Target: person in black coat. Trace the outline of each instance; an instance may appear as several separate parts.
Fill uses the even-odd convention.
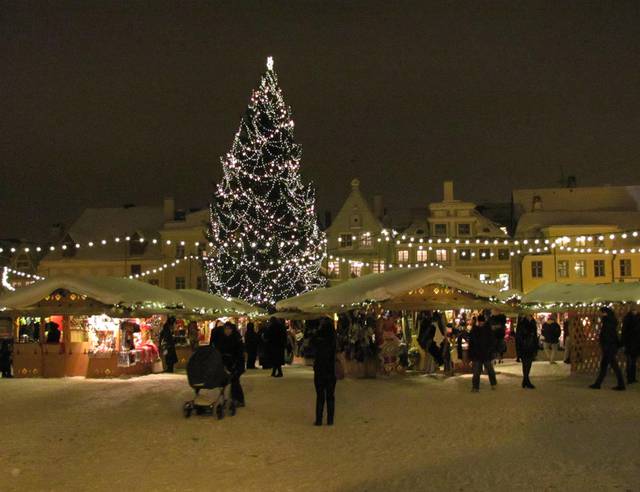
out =
[[[334,421],[335,407],[335,398],[336,374],[335,370],[336,358],[336,335],[332,320],[328,318],[321,318],[319,329],[314,334],[311,341],[315,353],[314,364],[314,384],[316,392],[316,417],[314,425],[318,426],[322,425],[325,401],[327,406],[327,425],[333,425]]]
[[[636,369],[637,359],[640,354],[640,316],[636,307],[632,307],[630,311],[624,317],[622,325],[622,344],[625,350],[626,362],[627,384],[632,384],[637,382],[636,375]]]
[[[11,351],[11,341],[7,339],[3,339],[0,345],[0,372],[3,378],[12,378],[11,369],[12,362]]]
[[[617,361],[617,354],[619,347],[619,342],[617,330],[618,324],[617,318],[611,309],[607,307],[600,308],[601,318],[601,326],[599,339],[602,355],[600,369],[595,383],[589,387],[593,389],[600,389],[602,383],[606,375],[607,370],[610,365],[613,370],[617,379],[617,386],[612,389],[620,391],[625,389],[624,380]]]
[[[246,365],[247,369],[254,369],[256,368],[255,364],[257,356],[259,340],[259,336],[255,331],[254,325],[251,321],[247,325],[245,334],[244,338],[244,342],[247,355],[247,360]]]
[[[240,378],[243,373],[245,368],[244,349],[242,338],[236,326],[230,322],[226,322],[224,326],[216,328],[212,334],[211,339],[211,345],[220,352],[226,369],[230,374],[231,396],[233,404],[237,407],[241,407],[245,406],[245,399],[243,390],[240,382]]]
[[[505,315],[494,310],[489,320],[489,324],[496,340],[495,351],[496,349],[496,357],[499,363],[502,363],[503,356],[507,349],[505,340],[506,334],[506,327],[507,319]]]
[[[489,377],[492,389],[496,386],[497,382],[495,372],[492,363],[492,359],[495,349],[495,337],[490,326],[486,324],[484,315],[479,315],[477,319],[477,323],[472,329],[469,336],[469,355],[473,363],[472,392],[479,392],[480,375],[483,367],[484,367]]]
[[[167,320],[162,329],[159,336],[159,341],[160,347],[165,358],[166,367],[165,372],[170,373],[174,373],[174,366],[178,361],[173,331],[175,323],[175,317],[171,316]]]
[[[523,375],[522,388],[534,389],[535,387],[531,382],[529,376],[533,360],[535,360],[539,345],[537,330],[537,323],[530,313],[518,319],[516,334],[516,350],[518,358],[520,358],[522,365]]]
[[[271,377],[283,377],[282,367],[285,362],[285,349],[287,341],[287,334],[285,325],[281,320],[274,317],[271,317],[265,336],[266,340],[266,350],[269,361],[272,365]]]
[[[542,336],[544,340],[543,348],[550,364],[556,364],[555,359],[561,334],[561,329],[559,324],[557,323],[554,315],[550,315],[542,326]]]
[[[54,322],[48,322],[46,325],[47,336],[46,337],[46,344],[56,344],[60,343],[61,333],[59,329],[59,325]]]

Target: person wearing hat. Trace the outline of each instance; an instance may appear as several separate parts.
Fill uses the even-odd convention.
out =
[[[599,373],[595,382],[589,387],[592,389],[600,389],[607,372],[608,367],[611,366],[617,378],[617,385],[613,389],[619,391],[625,390],[625,386],[623,376],[617,361],[617,353],[620,345],[617,332],[618,322],[612,310],[607,307],[600,307],[601,319],[601,323],[599,339],[602,355]]]

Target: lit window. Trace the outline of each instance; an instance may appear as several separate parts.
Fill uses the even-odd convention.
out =
[[[557,264],[557,271],[558,277],[562,278],[566,278],[569,277],[569,268],[568,261],[566,260],[559,260]]]
[[[367,234],[361,237],[360,247],[365,248],[371,248],[373,245],[372,239],[371,235]]]
[[[401,250],[397,251],[397,261],[401,263],[408,262],[409,258],[409,251],[407,250]]]
[[[603,260],[594,260],[594,276],[597,277],[604,277],[605,275],[605,261]]]
[[[580,237],[575,238],[575,242],[577,247],[585,247],[586,245],[586,237],[582,236]]]
[[[490,259],[491,257],[491,249],[486,248],[482,248],[479,250],[479,254],[480,260],[481,260],[485,261]]]
[[[543,276],[543,262],[541,261],[532,261],[531,266],[531,274],[532,278],[542,278]]]
[[[383,273],[385,270],[385,263],[382,261],[377,261],[373,262],[372,267],[373,273]]]
[[[446,249],[436,249],[435,251],[436,261],[439,262],[447,262],[448,260],[448,250]]]
[[[351,234],[341,234],[339,238],[340,249],[341,248],[351,248],[353,244],[353,238]]]
[[[585,261],[583,260],[578,260],[575,262],[574,269],[578,277],[585,277],[586,275],[586,268]]]
[[[340,262],[338,261],[333,260],[328,262],[327,271],[328,276],[331,278],[335,278],[339,276],[340,268]]]
[[[434,235],[439,236],[446,236],[447,234],[447,224],[443,224],[442,223],[438,224],[434,224]]]
[[[623,277],[630,277],[631,275],[631,260],[629,259],[621,259],[620,262],[620,276]]]
[[[360,277],[362,273],[362,263],[360,262],[352,262],[350,265],[350,274],[351,278]]]
[[[471,233],[471,225],[467,223],[462,223],[457,225],[457,229],[459,237],[460,236],[469,236]]]
[[[186,287],[186,282],[185,277],[176,277],[175,280],[175,289],[185,289]]]
[[[416,253],[416,261],[419,262],[427,262],[428,260],[428,251],[426,250],[418,250]]]

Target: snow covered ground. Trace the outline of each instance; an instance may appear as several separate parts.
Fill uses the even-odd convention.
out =
[[[50,380],[0,380],[0,487],[1,491],[70,490],[352,491],[441,490],[640,490],[640,387],[624,392],[587,390],[590,379],[569,376],[564,365],[535,364],[533,372],[534,391],[521,390],[516,368],[506,363],[497,391],[490,391],[484,379],[479,394],[471,394],[469,376],[446,379],[418,376],[371,380],[346,380],[338,383],[336,426],[312,427],[314,398],[311,369],[304,367],[287,368],[283,379],[270,379],[265,371],[255,371],[243,378],[248,404],[237,416],[219,421],[209,417],[182,418],[180,405],[192,395],[183,375],[157,375],[127,380],[102,381],[78,379]]]

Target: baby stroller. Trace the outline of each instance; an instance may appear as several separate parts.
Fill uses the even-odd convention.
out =
[[[215,349],[209,346],[197,348],[189,360],[187,366],[187,376],[189,385],[194,389],[196,397],[192,400],[185,402],[183,408],[184,417],[189,418],[194,411],[198,415],[214,415],[221,420],[225,415],[225,410],[227,406],[231,416],[235,415],[235,405],[226,398],[225,391],[230,381],[230,375],[224,365],[222,355]],[[218,398],[208,398],[200,393],[201,389],[212,390],[220,387]]]

